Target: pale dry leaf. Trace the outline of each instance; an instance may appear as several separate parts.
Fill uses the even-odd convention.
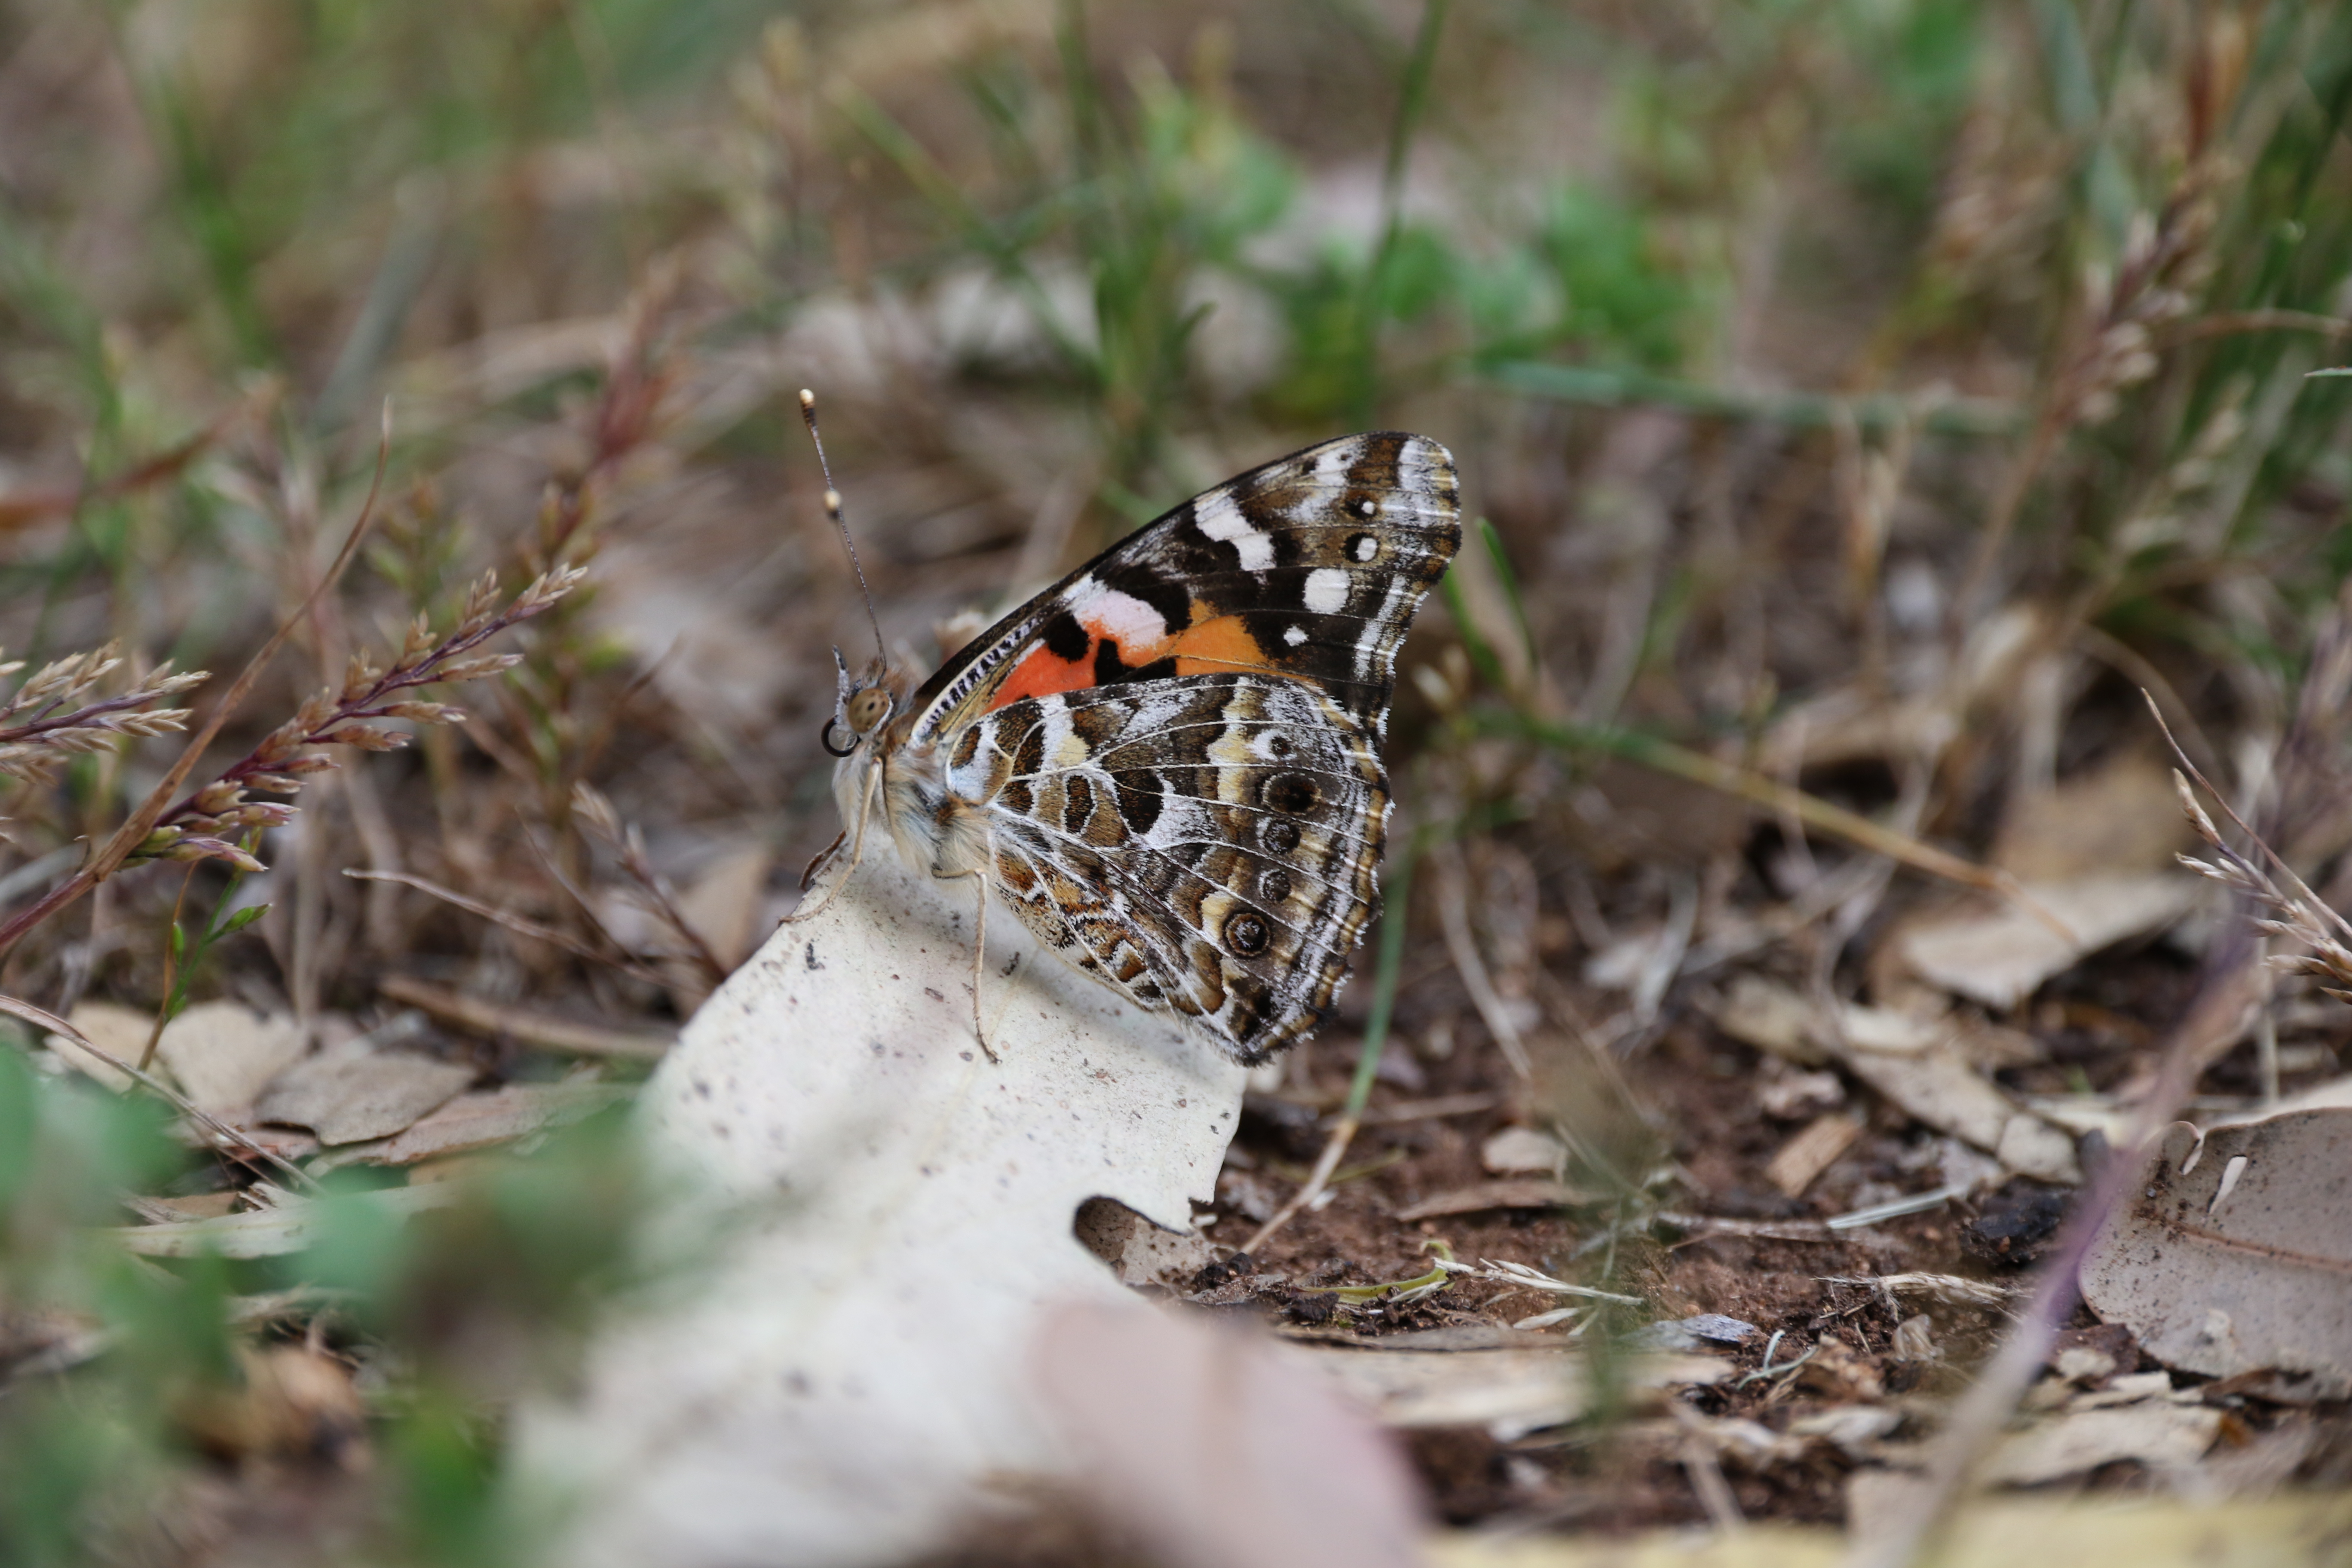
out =
[[[679,912],[724,968],[732,971],[755,949],[761,933],[756,927],[775,852],[763,841],[730,847],[700,870],[678,894]]]
[[[1566,1349],[1496,1349],[1464,1352],[1383,1349],[1376,1340],[1360,1348],[1302,1342],[1286,1343],[1284,1353],[1337,1383],[1388,1426],[1405,1428],[1479,1426],[1507,1440],[1579,1418],[1591,1405],[1593,1386],[1581,1352]],[[1721,1358],[1699,1354],[1664,1354],[1633,1358],[1613,1369],[1618,1394],[1655,1400],[1668,1388],[1717,1384],[1731,1374],[1732,1364]]]
[[[299,1059],[307,1045],[300,1022],[288,1015],[259,1013],[236,1002],[219,1001],[193,1005],[164,1027],[156,1051],[190,1100],[205,1112],[235,1122],[247,1120],[257,1097],[275,1076]]]
[[[2054,918],[2071,934],[2063,936],[2032,910],[2011,904],[1990,910],[1937,915],[1908,923],[1895,939],[1907,966],[1922,979],[2000,1012],[2013,1007],[2046,981],[2088,955],[2120,942],[2160,931],[2189,911],[2200,890],[2197,879],[2181,873],[2088,876],[2063,882],[2029,884],[2025,890],[2041,910]]]
[[[2217,1408],[2145,1401],[2127,1406],[2069,1412],[2005,1436],[1986,1462],[1982,1475],[1990,1482],[2016,1485],[2035,1485],[2081,1474],[2110,1463],[2129,1459],[2161,1470],[2193,1465],[2211,1444],[2220,1428],[2223,1413]]]
[[[1422,1561],[1415,1543],[1428,1525],[1419,1481],[1393,1442],[1336,1385],[1261,1335],[1132,1303],[1069,1305],[1045,1316],[1030,1352],[1042,1403],[1063,1440],[1080,1499],[1168,1568],[1287,1568],[1319,1563],[1406,1568]]]
[[[144,1051],[152,1028],[152,1015],[107,1002],[85,1001],[77,1005],[68,1018],[95,1046],[116,1059],[136,1065]],[[65,1037],[50,1034],[45,1040],[48,1051],[78,1071],[117,1093],[127,1090],[135,1080]]]
[[[1816,1010],[1808,999],[1792,989],[1749,973],[1738,976],[1716,1004],[1712,1013],[1717,1026],[1733,1038],[1800,1065],[1816,1065],[1828,1058],[1815,1039]]]
[[[2082,1179],[2071,1139],[2055,1126],[2014,1103],[1970,1062],[1960,1042],[1967,1025],[1948,1016],[1933,1020],[1843,1003],[1826,1010],[1789,987],[1748,974],[1733,984],[1716,1011],[1716,1023],[1734,1037],[1801,1064],[1833,1060],[1916,1119],[1993,1154],[2006,1168],[2046,1181],[2072,1184]]]
[[[2072,1140],[2052,1124],[2020,1108],[1955,1051],[1941,1048],[1916,1058],[1902,1058],[1856,1050],[1842,1057],[1845,1068],[1916,1119],[1989,1152],[2011,1171],[2061,1184],[2076,1184],[2082,1179]]]
[[[1516,1126],[1505,1128],[1489,1136],[1480,1147],[1481,1164],[1491,1173],[1497,1175],[1555,1174],[1562,1169],[1568,1150],[1558,1137],[1538,1129]]]
[[[591,1350],[575,1396],[527,1408],[515,1426],[524,1473],[565,1504],[567,1527],[554,1557],[570,1567],[895,1564],[935,1549],[1009,1477],[1053,1478],[1063,1463],[1023,1371],[1041,1312],[1067,1301],[1127,1302],[1127,1287],[1072,1234],[1079,1208],[1108,1196],[1170,1230],[1189,1229],[1191,1204],[1207,1201],[1239,1112],[1243,1069],[1045,954],[1001,909],[992,910],[982,997],[998,1066],[983,1058],[971,1030],[971,905],[965,884],[936,885],[872,855],[828,910],[778,932],[702,1006],[642,1092],[645,1142],[688,1195],[646,1227],[648,1243],[741,1213],[718,1260],[665,1309],[614,1323]]]
[[[2129,1199],[2102,1228],[2081,1272],[2084,1299],[2104,1320],[2126,1323],[2142,1346],[2168,1366],[2218,1378],[2268,1367],[2307,1376],[2332,1398],[2352,1392],[2352,1110],[2324,1108],[2211,1131],[2200,1141],[2189,1123],[2174,1123],[2158,1142]]]
[[[2128,1565],[2132,1568],[2263,1568],[2331,1562],[2352,1526],[2352,1494],[2334,1490],[2263,1501],[2214,1506],[2118,1495],[1973,1499],[1958,1515],[1934,1559],[1942,1568],[2040,1568],[2043,1564]],[[1650,1556],[1519,1561],[1514,1568],[1634,1568],[1675,1562],[1686,1568],[1826,1568],[1843,1560],[1846,1542],[1834,1532],[1752,1531],[1773,1552],[1668,1558],[1663,1551]],[[1847,1490],[1848,1539],[1858,1544],[1883,1538],[1927,1500],[1924,1478],[1866,1468],[1852,1475]],[[1473,1559],[1440,1553],[1444,1568],[1472,1568]]]
[[[453,1185],[380,1189],[330,1200],[286,1196],[269,1207],[220,1217],[127,1227],[108,1232],[128,1250],[146,1257],[189,1258],[211,1255],[233,1260],[281,1256],[304,1251],[332,1232],[340,1209],[363,1205],[397,1219],[455,1203],[459,1194]]]
[[[477,1076],[473,1068],[404,1051],[364,1051],[323,1053],[298,1063],[276,1076],[255,1101],[254,1115],[259,1121],[307,1128],[329,1147],[390,1136],[404,1130],[464,1090]]]

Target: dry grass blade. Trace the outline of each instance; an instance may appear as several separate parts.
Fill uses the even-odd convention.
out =
[[[584,1024],[525,1008],[471,997],[404,975],[386,975],[377,984],[383,995],[489,1037],[509,1037],[522,1043],[583,1055],[655,1060],[666,1054],[675,1040],[670,1037],[644,1030],[627,1030]]]
[[[677,905],[673,889],[654,868],[641,832],[632,824],[625,823],[608,799],[588,784],[575,784],[572,800],[577,817],[614,852],[639,891],[642,903],[669,930],[686,955],[712,984],[724,979],[729,970]]]
[[[656,984],[664,983],[662,975],[624,956],[603,952],[564,931],[478,900],[416,874],[350,868],[342,874],[354,880],[394,883],[412,888],[521,935],[553,944],[575,955],[612,968],[633,978]]]

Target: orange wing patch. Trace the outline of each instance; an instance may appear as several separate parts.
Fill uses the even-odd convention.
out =
[[[1276,667],[1238,616],[1227,615],[1193,625],[1175,638],[1158,658],[1174,654],[1179,677],[1250,670],[1276,675],[1288,673]]]
[[[1157,613],[1125,594],[1100,591],[1071,610],[1071,619],[1087,640],[1075,658],[1056,652],[1048,640],[1034,644],[1012,668],[987,700],[985,710],[992,712],[1015,701],[1090,688],[1099,683],[1099,657],[1107,645],[1114,650],[1118,665],[1130,671],[1173,658],[1176,677],[1249,671],[1289,676],[1258,642],[1237,615],[1222,615],[1196,622],[1171,635]]]
[[[1015,665],[987,701],[987,711],[992,712],[1018,700],[1083,689],[1095,684],[1094,663],[1095,644],[1090,644],[1087,654],[1076,659],[1064,659],[1042,645],[1035,647]]]

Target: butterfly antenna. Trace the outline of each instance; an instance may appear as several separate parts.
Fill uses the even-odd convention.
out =
[[[842,497],[833,482],[820,434],[814,391],[803,389],[798,394],[803,416],[817,454],[825,485],[824,503],[827,515],[835,524],[843,542],[859,585],[877,643],[877,657],[885,667],[889,662],[875,606],[852,536],[844,518]]]

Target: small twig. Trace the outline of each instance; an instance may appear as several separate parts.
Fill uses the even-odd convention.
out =
[[[2036,900],[2008,871],[1981,866],[1931,847],[1757,771],[1728,763],[1673,743],[1627,731],[1489,714],[1472,716],[1476,727],[1488,732],[1515,734],[1564,750],[1593,750],[1738,797],[1771,812],[1790,814],[1809,826],[1939,879],[2002,897],[2072,943],[2077,934]]]
[[[423,877],[411,873],[346,868],[342,875],[356,880],[390,882],[410,887],[520,934],[561,947],[580,957],[612,967],[632,977],[656,985],[667,984],[664,975],[630,960],[605,953],[563,931],[471,898]]]
[[[168,1086],[140,1068],[123,1061],[94,1044],[86,1034],[66,1020],[36,1005],[0,994],[0,1010],[72,1042],[77,1047],[152,1091],[185,1116],[228,1144],[284,1171],[296,1181],[317,1191],[320,1185],[308,1174],[233,1127],[205,1112]]]
[[[1488,973],[1469,925],[1465,877],[1458,848],[1450,844],[1434,853],[1432,859],[1437,871],[1436,901],[1448,952],[1474,1006],[1512,1068],[1523,1082],[1532,1081],[1533,1070],[1521,1034],[1508,1016]]]
[[[729,972],[676,902],[672,890],[652,864],[640,831],[632,824],[625,823],[607,797],[584,782],[574,784],[572,799],[575,816],[618,854],[624,868],[639,888],[651,910],[685,946],[684,957],[700,968],[713,984],[725,979]]]
[[[615,1029],[549,1016],[526,1008],[472,997],[403,975],[382,976],[377,984],[381,994],[487,1037],[509,1036],[525,1043],[584,1055],[637,1059],[658,1059],[675,1044],[674,1037],[654,1032]]]

